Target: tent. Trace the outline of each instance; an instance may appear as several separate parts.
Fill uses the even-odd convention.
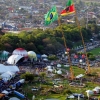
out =
[[[9,80],[16,75],[14,74],[16,73],[10,72],[12,71],[8,71],[6,72],[2,74],[1,73],[1,78],[5,80]]]
[[[7,73],[3,73],[2,75],[1,73],[1,78],[5,80],[9,80],[13,77],[11,75]]]
[[[34,51],[30,51],[28,52],[28,56],[33,62],[33,58],[35,60],[37,60],[37,56],[35,52]]]
[[[10,71],[14,73],[19,72],[19,68],[16,66],[12,66],[8,65],[10,66],[4,66],[10,70],[6,70],[9,71]]]
[[[9,92],[5,90],[3,91],[2,92],[2,93],[8,95],[9,93]]]
[[[8,100],[20,100],[20,99],[16,97],[13,97]]]
[[[24,95],[17,91],[14,91],[14,95],[15,94],[21,98],[23,98],[24,100],[25,96]]]
[[[20,55],[12,55],[8,58],[7,63],[10,64],[17,64],[18,61],[24,57]]]
[[[66,98],[70,99],[72,99],[76,98],[72,95],[71,95]]]
[[[93,95],[93,91],[91,90],[87,90],[86,92],[89,99],[90,95]]]
[[[10,71],[10,74],[13,73],[11,74],[18,72],[19,72],[19,68],[16,66],[10,66],[12,65],[7,66],[2,64],[0,64],[0,74],[6,73],[4,72]],[[8,73],[9,73],[9,72],[8,72]]]
[[[0,74],[6,72],[5,65],[1,64],[0,65]]]
[[[48,61],[48,59],[46,58],[44,58],[43,61]]]
[[[0,60],[7,60],[9,52],[5,51],[2,51],[1,55],[0,53]]]
[[[46,58],[49,57],[45,54],[41,55],[42,58]]]
[[[13,77],[15,76],[15,73],[10,71],[5,72]]]
[[[61,64],[57,64],[57,67],[61,67]]]
[[[24,49],[22,48],[18,48],[14,50],[12,54],[15,55],[20,55],[26,57],[28,57],[28,52]]]
[[[62,75],[62,71],[60,70],[58,70],[57,73],[58,74],[60,75],[61,73]]]
[[[85,75],[82,74],[80,74],[75,77],[77,78],[81,78]]]
[[[24,83],[25,81],[25,79],[20,79],[19,81],[20,83]]]

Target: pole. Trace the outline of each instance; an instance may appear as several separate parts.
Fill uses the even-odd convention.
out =
[[[76,10],[75,12],[76,22],[80,33],[83,45],[85,54],[86,54],[86,60],[88,69],[87,70],[88,75],[90,73],[90,69],[89,62],[86,50],[86,46],[85,45],[84,40],[81,29],[80,25],[78,20]]]
[[[87,17],[86,20],[86,30],[88,27],[88,10],[87,8],[86,17]]]
[[[68,60],[70,67],[70,75],[71,73],[70,77],[71,75],[71,80],[75,79],[74,78],[74,75],[71,62],[70,55],[68,51],[67,50],[68,49],[66,44],[66,40],[64,36],[64,35],[61,24],[60,20],[60,16],[58,19],[58,23],[61,29],[61,32],[64,40],[64,44],[66,51],[67,52],[68,52]]]

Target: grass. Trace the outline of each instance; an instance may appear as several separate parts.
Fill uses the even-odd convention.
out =
[[[48,84],[43,84],[41,83],[41,86],[43,90],[35,92],[31,92],[33,91],[31,90],[33,86],[39,87],[40,85],[40,84],[36,84],[32,83],[24,84],[23,86],[23,90],[26,91],[27,95],[29,99],[30,100],[31,100],[33,95],[35,95],[36,99],[35,97],[35,100],[44,100],[48,98],[53,98],[61,100],[66,100],[66,96],[72,93],[83,93],[86,97],[86,93],[85,91],[89,89],[91,90],[95,88],[93,87],[99,86],[99,84],[95,83],[95,84],[91,82],[86,82],[86,84],[85,82],[86,86],[82,88],[77,87],[73,87],[69,85],[69,83],[67,79],[62,79],[62,83],[60,84],[63,84],[64,88],[62,90],[58,90],[57,93],[52,91],[50,91],[48,92],[49,89],[53,90],[53,85],[50,85],[54,83],[53,82],[51,78],[50,80],[48,77],[48,81],[46,82],[51,83],[47,85]],[[73,71],[75,76],[80,74],[84,74],[85,76],[85,77],[89,78],[92,76],[86,76],[85,74],[85,70],[77,67],[75,66],[73,66]],[[97,73],[97,69],[99,73],[100,69],[100,68],[96,69],[97,68],[93,69],[92,70],[92,71],[96,71]],[[64,71],[66,68],[68,71],[68,68],[64,67]],[[40,94],[43,93],[45,94]]]
[[[99,47],[97,48],[96,48],[92,50],[88,51],[94,54],[95,56],[100,55],[100,47]]]
[[[75,76],[79,75],[80,74],[85,74],[85,70],[76,66],[72,66],[72,69]],[[63,67],[64,69],[70,71],[69,67]]]

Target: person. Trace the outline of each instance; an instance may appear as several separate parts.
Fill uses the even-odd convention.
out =
[[[32,100],[35,100],[35,95],[33,95],[32,98]]]

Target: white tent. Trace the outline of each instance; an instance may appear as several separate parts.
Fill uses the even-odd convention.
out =
[[[19,72],[19,68],[16,66],[6,66],[6,68],[10,69],[6,71],[8,71],[15,72],[13,73],[18,72]]]
[[[73,95],[71,95],[69,96],[67,97],[71,99],[75,98]]]
[[[15,73],[10,71],[5,72],[13,77],[15,76]]]
[[[0,73],[2,73],[6,72],[5,65],[1,64],[0,65]]]
[[[94,88],[100,90],[100,87],[98,86]]]
[[[61,67],[61,64],[57,64],[57,67]]]
[[[53,69],[48,69],[49,72],[53,72]]]
[[[20,99],[16,97],[13,97],[8,100],[20,100]]]
[[[45,67],[48,69],[49,69],[53,68],[50,66]]]
[[[7,51],[3,51],[3,55],[4,54],[8,55],[10,53]]]
[[[46,58],[49,57],[45,54],[41,55],[42,58]]]
[[[80,74],[76,76],[76,78],[80,78],[84,76],[83,74]]]
[[[9,92],[5,90],[1,92],[5,94],[8,95],[9,93]]]
[[[14,73],[19,72],[19,68],[16,66],[6,66],[2,64],[0,64],[0,74],[2,74],[8,71],[13,72]],[[10,74],[11,74],[11,73],[10,72]]]
[[[93,91],[91,90],[88,90],[86,91],[88,99],[90,96],[91,95],[93,95]]]
[[[94,93],[99,93],[99,90],[95,88],[92,90]]]
[[[58,69],[57,74],[62,74],[62,72],[63,71],[59,70]]]
[[[1,73],[1,78],[4,80],[9,80],[13,77],[11,75],[7,73],[3,73],[2,75]]]
[[[25,81],[25,79],[20,79],[19,81],[20,83],[24,83]]]
[[[43,61],[48,61],[48,59],[46,58],[44,58]]]
[[[12,55],[8,58],[7,63],[10,64],[15,64],[22,58],[24,57],[20,55]]]
[[[9,80],[16,75],[14,74],[16,73],[10,72],[12,71],[8,71],[6,72],[2,74],[1,73],[1,78],[5,80]]]
[[[23,48],[18,48],[14,50],[12,54],[15,55],[20,55],[24,57],[28,57],[28,52]]]

